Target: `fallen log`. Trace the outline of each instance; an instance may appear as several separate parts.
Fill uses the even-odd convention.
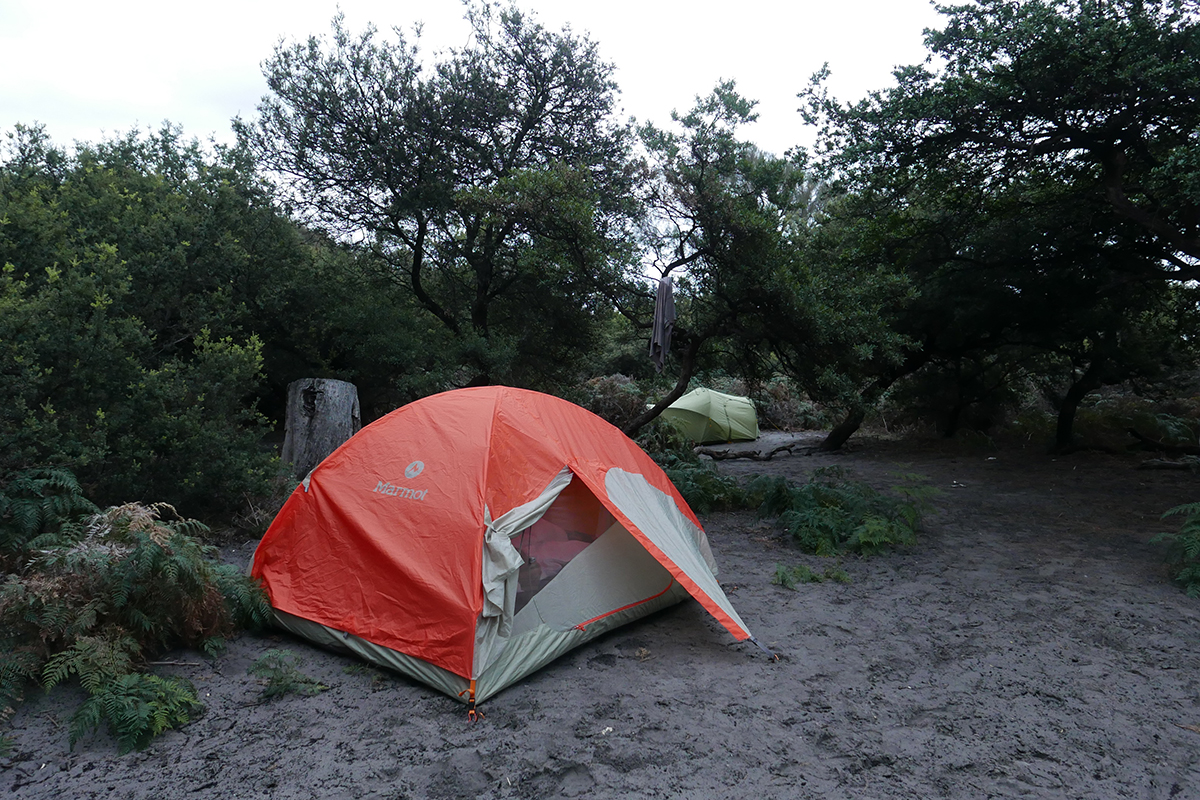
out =
[[[715,460],[749,459],[759,461],[766,461],[771,459],[777,454],[785,451],[790,454],[794,454],[794,448],[798,445],[794,443],[777,447],[765,454],[758,451],[737,451],[719,450],[708,447],[699,447],[694,450],[697,455],[705,455]],[[813,448],[808,448],[807,453],[813,452]]]
[[[1200,471],[1200,458],[1191,456],[1187,456],[1178,460],[1156,459],[1150,459],[1139,464],[1136,469],[1147,470],[1175,470]]]
[[[1151,450],[1176,455],[1189,455],[1200,456],[1200,446],[1185,444],[1174,444],[1152,439],[1142,434],[1133,428],[1127,428],[1127,432],[1140,442],[1133,447],[1137,449]]]

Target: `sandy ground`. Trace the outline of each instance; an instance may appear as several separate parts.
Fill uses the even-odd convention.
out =
[[[965,451],[940,444],[865,440],[838,456],[781,455],[769,462],[723,461],[727,473],[781,472],[801,479],[813,467],[840,464],[882,489],[897,471],[924,473],[943,493],[918,545],[903,553],[842,563],[853,582],[804,585],[793,591],[769,583],[776,563],[826,565],[800,553],[751,513],[719,514],[705,520],[727,593],[758,637],[782,655],[778,663],[732,639],[691,600],[582,647],[485,704],[486,719],[470,725],[461,705],[436,692],[280,635],[241,638],[216,662],[185,652],[166,658],[185,663],[156,669],[194,680],[207,707],[200,719],[155,741],[147,750],[122,756],[103,732],[68,749],[66,727],[75,699],[67,692],[33,699],[11,721],[17,752],[0,764],[0,793],[16,798],[510,798],[562,797],[815,798],[1200,798],[1200,604],[1168,584],[1153,535],[1172,526],[1157,517],[1167,507],[1196,499],[1196,475],[1133,470],[1136,459],[1084,454],[1055,459],[1032,451]],[[247,665],[270,647],[286,647],[303,657],[303,670],[332,687],[316,697],[289,697],[263,705]],[[250,543],[229,550],[231,559],[247,559]]]

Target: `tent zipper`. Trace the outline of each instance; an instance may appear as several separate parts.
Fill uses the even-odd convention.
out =
[[[661,596],[671,589],[675,582],[674,578],[672,577],[666,588],[653,596],[631,603],[609,612],[599,615],[581,623],[575,625],[574,629],[584,631],[586,627],[598,621],[628,609],[644,604]]]

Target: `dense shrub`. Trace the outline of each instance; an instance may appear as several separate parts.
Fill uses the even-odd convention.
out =
[[[43,468],[21,471],[0,480],[0,571],[6,574],[16,569],[18,560],[26,556],[28,550],[60,541],[65,526],[69,527],[83,515],[95,513],[98,509],[85,497],[74,475],[64,470]]]
[[[648,397],[635,381],[624,375],[618,374],[593,378],[575,387],[567,393],[569,399],[619,428],[623,428],[646,409]]]
[[[720,474],[715,467],[698,459],[690,459],[671,454],[658,456],[659,464],[693,510],[699,514],[747,508],[747,492],[736,479]]]
[[[1122,450],[1137,444],[1128,431],[1133,429],[1150,438],[1174,445],[1195,445],[1200,439],[1200,412],[1189,404],[1178,400],[1163,402],[1111,390],[1098,396],[1078,409],[1074,427],[1076,440],[1082,445],[1112,450]],[[1036,444],[1048,444],[1054,440],[1056,416],[1048,411],[1030,408],[1018,415],[1006,433]]]
[[[683,435],[679,428],[660,417],[650,422],[638,432],[636,443],[662,466],[668,460],[700,464],[700,459],[695,451],[696,447],[694,442]]]
[[[643,428],[636,441],[661,467],[692,509],[699,514],[747,508],[747,495],[740,482],[732,477],[721,475],[710,461],[705,461],[695,454],[693,443],[683,437],[675,427],[659,418]]]
[[[792,381],[782,377],[776,377],[761,386],[753,395],[759,419],[760,427],[792,431],[808,429],[824,429],[830,427],[834,422],[830,414],[806,397],[798,389]]]
[[[131,303],[129,285],[114,273],[121,266],[102,262],[80,263],[40,284],[15,277],[9,264],[0,278],[0,369],[19,378],[0,384],[0,469],[17,470],[41,463],[70,466],[89,487],[91,493],[103,499],[160,497],[200,507],[232,507],[244,492],[259,493],[274,470],[272,458],[258,447],[267,424],[247,400],[260,381],[261,344],[254,336],[240,343],[228,337],[217,339],[205,327],[194,334],[190,352],[165,359],[157,355],[153,336],[136,316],[111,308],[118,302]]]
[[[135,135],[80,147],[70,156],[52,147],[41,130],[19,129],[0,156],[0,351],[0,473],[53,464],[71,469],[94,497],[107,504],[133,499],[159,499],[196,508],[234,508],[245,493],[258,493],[273,470],[272,458],[259,444],[268,425],[253,405],[262,383],[262,340],[246,327],[255,319],[246,298],[271,295],[262,281],[305,253],[235,150],[207,154],[169,128],[148,139]]]

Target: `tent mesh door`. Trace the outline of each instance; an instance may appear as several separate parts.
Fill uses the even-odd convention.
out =
[[[561,569],[614,524],[615,519],[581,481],[573,480],[538,521],[514,537],[512,541],[525,562],[519,570],[515,611],[519,612],[530,600],[558,574]]]

